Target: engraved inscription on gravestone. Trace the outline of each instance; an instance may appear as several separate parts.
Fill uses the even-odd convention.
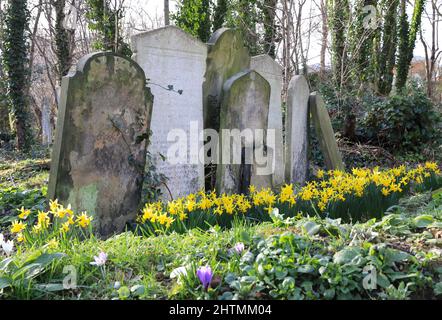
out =
[[[145,71],[149,79],[149,85],[155,98],[151,125],[152,135],[149,150],[156,161],[158,172],[164,174],[168,179],[167,184],[168,188],[162,187],[163,200],[170,200],[169,189],[174,199],[199,191],[204,188],[204,163],[200,162],[196,153],[190,150],[200,150],[204,144],[201,138],[191,136],[190,129],[192,124],[197,126],[198,131],[203,130],[203,105],[202,86],[206,69],[207,45],[173,25],[158,29],[138,34],[132,38],[134,58]],[[176,143],[178,138],[187,139],[187,156],[182,163],[170,163],[167,158],[169,149]],[[184,133],[178,137],[171,133],[178,131]],[[162,160],[160,154],[166,157],[166,161]]]

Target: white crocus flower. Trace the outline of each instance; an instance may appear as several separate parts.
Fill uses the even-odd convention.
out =
[[[10,241],[3,241],[3,243],[1,245],[3,249],[3,250],[8,257],[12,252],[13,250],[14,244],[12,240],[8,240]]]
[[[170,278],[176,278],[180,279],[182,277],[187,275],[187,268],[183,266],[181,267],[179,267],[173,270],[170,275]]]

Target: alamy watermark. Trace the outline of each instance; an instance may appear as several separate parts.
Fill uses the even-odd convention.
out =
[[[191,164],[205,164],[239,165],[243,164],[256,166],[256,171],[257,175],[269,175],[274,173],[275,169],[275,162],[273,159],[275,153],[276,141],[276,130],[272,129],[221,129],[220,132],[212,129],[208,129],[200,130],[198,122],[191,121],[189,130],[179,129],[173,129],[168,132],[167,137],[168,146],[166,160],[170,165]]]

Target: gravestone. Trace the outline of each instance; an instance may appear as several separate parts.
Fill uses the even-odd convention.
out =
[[[146,158],[147,139],[149,130],[153,99],[147,86],[144,71],[134,62],[124,57],[107,52],[89,54],[82,58],[71,72],[63,78],[55,141],[53,149],[51,171],[48,193],[49,199],[57,199],[64,205],[71,204],[74,211],[79,213],[85,211],[94,217],[94,226],[100,235],[106,236],[123,231],[127,222],[135,219],[138,211],[141,198]]]
[[[255,70],[269,82],[271,89],[268,124],[268,129],[275,131],[276,142],[273,157],[274,170],[273,177],[273,187],[276,188],[280,187],[284,182],[284,176],[285,172],[284,167],[284,151],[283,134],[282,111],[282,102],[281,95],[283,78],[282,75],[283,67],[268,55],[260,55],[251,58],[251,69]]]
[[[328,170],[345,170],[345,168],[340,151],[339,151],[332,126],[330,117],[320,93],[315,92],[311,94],[309,103],[312,119],[322,152],[323,152],[325,163]]]
[[[169,26],[135,35],[132,39],[134,55],[134,60],[138,62],[148,75],[153,94],[155,98],[151,125],[152,135],[149,150],[157,164],[158,173],[163,174],[168,178],[167,187],[162,187],[163,200],[175,199],[202,190],[204,186],[204,161],[200,161],[198,153],[203,146],[203,141],[199,137],[200,132],[203,128],[203,105],[202,86],[206,69],[207,46],[203,43],[175,26]],[[187,141],[183,151],[184,155],[182,160],[171,160],[176,155],[170,149],[177,143],[178,136]],[[162,156],[166,157],[166,161],[162,161]],[[173,86],[173,90],[169,90],[169,86]],[[191,135],[191,131],[197,133]]]
[[[285,157],[286,161],[285,173],[286,183],[304,184],[308,176],[308,107],[310,91],[308,83],[304,76],[294,76],[289,83],[288,92],[286,118],[286,153]]]
[[[43,99],[43,103],[41,116],[42,138],[42,144],[45,146],[49,146],[52,142],[52,127],[50,119],[51,113],[51,111],[48,97],[44,97]]]
[[[250,56],[248,50],[244,45],[244,40],[239,30],[225,28],[221,28],[214,33],[209,40],[208,45],[207,68],[205,76],[205,80],[203,86],[204,110],[204,127],[219,130],[220,113],[223,91],[223,86],[226,80],[240,72],[250,69]]]
[[[254,71],[249,70],[240,73],[227,80],[225,84],[221,109],[220,126],[220,137],[221,163],[217,167],[217,190],[219,194],[247,193],[250,185],[254,185],[259,189],[272,187],[271,158],[267,158],[267,162],[258,161],[257,154],[261,157],[266,157],[267,145],[266,136],[268,125],[268,118],[270,98],[270,85],[261,75]],[[249,139],[245,138],[248,132],[252,134]],[[229,136],[230,132],[236,139]]]

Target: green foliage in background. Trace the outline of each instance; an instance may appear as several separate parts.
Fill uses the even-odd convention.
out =
[[[3,37],[4,50],[3,55],[5,69],[8,88],[8,98],[9,108],[14,120],[17,140],[17,148],[23,151],[27,151],[31,147],[32,141],[32,137],[31,126],[29,125],[30,115],[28,98],[29,76],[29,71],[27,67],[28,61],[28,41],[29,33],[28,26],[30,14],[28,9],[26,0],[9,0],[7,4],[5,12],[5,25]]]
[[[405,90],[397,93],[386,99],[379,99],[377,103],[372,104],[369,108],[364,124],[367,130],[366,134],[380,145],[393,152],[406,151],[417,151],[429,143],[437,143],[440,139],[440,116],[431,100],[426,96],[425,91],[415,85],[411,85]]]
[[[413,57],[417,36],[421,26],[422,16],[425,6],[427,0],[416,0],[414,4],[413,15],[410,23],[408,20],[406,5],[406,0],[401,0],[401,14],[399,28],[399,43],[397,63],[397,79],[396,86],[399,90],[404,88],[406,84],[409,72],[410,65]]]
[[[120,24],[124,16],[124,7],[116,8],[112,6],[113,1],[107,0],[87,0],[88,9],[86,16],[88,19],[88,25],[90,30],[97,32],[99,37],[94,45],[94,49],[119,53],[129,58],[132,56],[132,52],[130,48],[130,45],[125,42],[123,36],[121,35],[122,29]]]

